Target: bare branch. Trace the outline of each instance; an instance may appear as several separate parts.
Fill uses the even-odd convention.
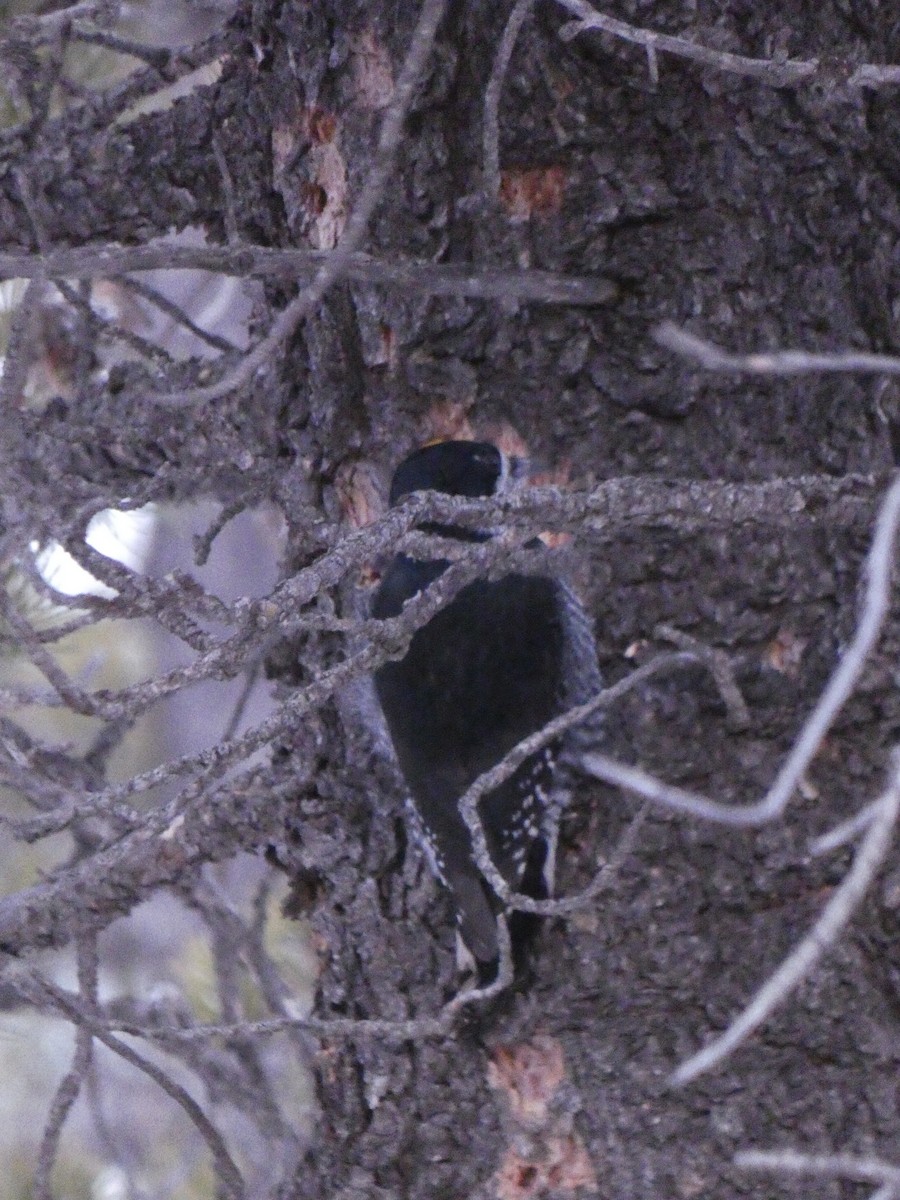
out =
[[[114,278],[126,273],[163,269],[196,269],[234,276],[290,280],[315,275],[335,252],[297,248],[274,248],[242,243],[226,246],[192,246],[161,240],[143,246],[123,247],[101,243],[49,250],[46,256],[0,251],[0,275],[12,278]],[[571,275],[540,269],[508,269],[467,264],[443,264],[414,259],[380,259],[359,251],[349,255],[343,275],[356,282],[427,294],[573,305],[602,305],[616,297],[617,287],[603,276]]]
[[[598,305],[608,303],[618,293],[614,284],[600,276],[567,275],[547,270],[471,266],[425,262],[413,259],[389,261],[359,252],[351,256],[345,274],[356,282],[438,295],[576,305]],[[297,249],[276,249],[239,244],[230,249],[223,247],[194,247],[160,242],[150,246],[129,248],[102,247],[50,252],[47,277],[106,277],[124,272],[162,269],[171,258],[173,269],[199,269],[240,276],[297,278],[315,273],[332,252]],[[33,256],[0,252],[0,268],[15,277],[36,278],[40,264]]]
[[[14,981],[17,988],[35,993],[53,1010],[70,1020],[79,1029],[96,1038],[124,1060],[149,1077],[182,1108],[202,1137],[212,1154],[218,1175],[230,1200],[243,1200],[245,1193],[243,1179],[220,1134],[199,1105],[185,1089],[160,1068],[136,1052],[119,1038],[112,1034],[103,1023],[70,995],[35,972],[30,970],[18,973]]]
[[[460,1016],[469,1007],[494,998],[509,987],[513,978],[513,964],[509,934],[503,922],[498,923],[500,961],[497,977],[487,987],[466,989],[450,999],[436,1015],[400,1020],[369,1018],[320,1018],[312,1016],[283,1016],[265,1020],[191,1026],[187,1028],[135,1025],[115,1019],[109,1021],[108,1027],[127,1034],[174,1044],[218,1037],[228,1038],[273,1035],[290,1031],[302,1031],[327,1039],[346,1039],[356,1041],[378,1040],[394,1044],[447,1038],[451,1035]]]
[[[122,4],[117,0],[81,0],[40,16],[28,14],[15,18],[12,24],[12,29],[16,35],[26,35],[38,42],[56,37],[61,30],[76,20],[89,20],[100,23],[112,23],[117,17]]]
[[[683,650],[692,652],[704,661],[713,677],[728,713],[728,728],[736,732],[748,729],[751,723],[750,715],[745,701],[736,682],[730,661],[724,651],[707,645],[695,638],[667,624],[660,624],[654,631],[654,635],[662,638]]]
[[[522,551],[495,542],[471,547],[467,557],[449,568],[442,578],[409,604],[399,617],[369,624],[378,627],[380,637],[320,674],[306,687],[299,689],[269,718],[237,737],[221,741],[206,750],[169,761],[153,769],[71,803],[56,811],[17,825],[21,836],[41,836],[67,826],[76,817],[113,814],[138,830],[148,819],[120,807],[122,801],[182,775],[194,775],[193,784],[177,798],[176,808],[170,806],[150,818],[151,824],[159,822],[156,832],[161,834],[202,792],[203,787],[222,775],[233,762],[245,760],[292,726],[298,716],[318,706],[349,681],[376,668],[392,654],[402,653],[415,630],[424,624],[465,586],[498,561],[514,565],[518,558],[533,565],[533,550]],[[4,907],[15,898],[0,901],[0,927]]]
[[[900,1184],[896,1183],[886,1183],[875,1191],[869,1198],[869,1200],[896,1200],[900,1193]]]
[[[137,279],[126,276],[114,278],[118,284],[149,302],[171,319],[182,326],[195,336],[219,352],[229,354],[239,352],[239,348],[228,340],[197,325],[182,308],[157,290]]]
[[[0,405],[5,413],[12,411],[21,404],[36,345],[42,301],[46,291],[45,283],[37,275],[31,279],[13,316],[0,381]]]
[[[874,537],[864,568],[867,585],[860,619],[853,637],[812,712],[801,729],[786,760],[763,799],[754,804],[735,806],[718,803],[696,793],[669,786],[640,770],[617,763],[602,755],[592,753],[584,757],[583,766],[597,777],[641,796],[652,803],[735,827],[750,827],[763,824],[781,815],[837,715],[851,694],[879,637],[889,607],[896,532],[900,517],[900,477],[896,478],[885,497],[877,519]]]
[[[166,72],[172,56],[170,51],[166,48],[148,45],[103,29],[87,29],[77,26],[71,26],[71,35],[73,40],[104,47],[115,52],[136,58],[158,73],[166,82]]]
[[[530,15],[534,5],[534,0],[516,0],[507,22],[495,59],[490,78],[485,90],[484,109],[483,156],[484,189],[487,196],[492,200],[496,199],[500,190],[499,109],[505,75],[521,28]]]
[[[225,203],[224,210],[224,221],[229,245],[236,246],[240,240],[239,228],[236,216],[234,180],[232,176],[223,150],[218,132],[214,131],[212,137],[212,146],[218,169],[221,177]]]
[[[555,0],[559,5],[575,15],[577,19],[561,28],[560,37],[570,40],[588,31],[599,31],[644,47],[648,54],[654,56],[661,50],[715,69],[744,77],[774,88],[790,87],[817,80],[838,83],[848,87],[874,87],[900,84],[900,66],[869,64],[854,66],[847,64],[837,69],[832,65],[824,65],[817,60],[804,61],[754,58],[713,49],[681,37],[659,33],[632,25],[600,13],[584,0]]]
[[[4,591],[0,588],[0,615],[17,637],[18,642],[36,667],[44,676],[68,707],[74,711],[86,715],[98,715],[104,707],[73,682],[45,647],[36,637],[34,631]]]
[[[446,1038],[452,1034],[457,1013],[463,1008],[501,990],[494,982],[490,988],[466,990],[455,997],[437,1015],[400,1020],[372,1018],[326,1018],[288,1015],[253,1021],[242,1021],[229,1024],[210,1024],[190,1026],[156,1026],[133,1023],[116,1016],[109,1017],[108,1027],[126,1035],[158,1041],[165,1044],[222,1037],[228,1039],[236,1036],[257,1037],[272,1036],[291,1031],[299,1031],[327,1039],[361,1041],[375,1040],[395,1044]]]
[[[35,1193],[39,1200],[51,1200],[50,1178],[57,1153],[63,1126],[91,1070],[93,1055],[93,1035],[80,1024],[76,1029],[76,1048],[72,1067],[61,1082],[54,1096],[42,1137],[34,1183]],[[97,999],[98,961],[96,935],[89,934],[77,940],[77,956],[79,987],[83,1004],[90,1010],[95,1010]]]
[[[583,756],[580,764],[583,770],[596,778],[640,797],[651,804],[737,828],[754,827],[774,818],[759,804],[744,806],[726,804],[714,801],[699,793],[667,784],[641,769],[621,763],[602,754],[591,751]]]
[[[810,854],[819,855],[827,853],[853,840],[867,828],[879,811],[880,801],[876,800],[866,805],[855,815],[814,840],[810,844]]]
[[[890,1195],[900,1194],[900,1167],[871,1156],[857,1156],[846,1154],[807,1154],[788,1148],[780,1150],[747,1150],[737,1153],[734,1159],[735,1165],[742,1169],[789,1175],[807,1175],[835,1179],[845,1179],[882,1185],[891,1189]]]
[[[888,355],[851,351],[836,353],[815,353],[791,350],[742,354],[731,354],[669,322],[664,322],[653,331],[654,339],[661,345],[687,358],[693,359],[706,369],[761,375],[790,375],[812,373],[874,373],[892,375],[900,374],[900,358]]]
[[[243,1014],[241,959],[247,957],[250,945],[255,941],[254,954],[257,959],[266,957],[262,946],[220,889],[210,879],[202,879],[182,889],[187,903],[201,913],[210,931],[220,1011],[225,1022],[239,1024]],[[296,1162],[301,1154],[301,1144],[290,1124],[283,1118],[269,1077],[255,1043],[247,1036],[236,1036],[229,1040],[229,1057],[236,1066],[241,1088],[246,1097],[241,1106],[252,1110],[267,1141],[287,1150],[289,1159]],[[196,1055],[188,1061],[201,1077],[221,1075],[222,1065],[208,1057],[199,1060]]]
[[[235,702],[230,716],[222,735],[225,740],[232,738],[238,730],[249,700],[255,686],[258,681],[261,667],[261,657],[249,665],[246,669],[244,682],[240,692]]]
[[[34,1193],[38,1200],[52,1200],[50,1178],[57,1156],[63,1127],[81,1091],[91,1066],[93,1037],[89,1031],[79,1027],[76,1031],[76,1048],[71,1067],[61,1081],[54,1095],[42,1135],[34,1181]]]
[[[16,167],[13,172],[19,192],[22,203],[27,215],[35,241],[41,254],[49,248],[49,242],[38,211],[30,181],[24,169]]]
[[[757,1028],[765,1021],[772,1012],[809,974],[819,960],[832,945],[853,915],[890,848],[900,805],[900,752],[895,751],[891,779],[848,874],[834,893],[811,930],[761,988],[752,1001],[722,1035],[681,1065],[672,1075],[672,1084],[683,1085],[720,1063]]]

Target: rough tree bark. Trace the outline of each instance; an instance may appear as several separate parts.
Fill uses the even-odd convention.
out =
[[[762,504],[756,520],[586,523],[574,541],[579,580],[596,622],[604,674],[614,682],[652,654],[660,622],[728,651],[751,721],[736,731],[714,686],[699,668],[647,683],[615,708],[615,747],[668,780],[738,804],[763,793],[855,626],[860,566],[881,486],[892,466],[897,380],[850,375],[761,378],[703,372],[652,341],[653,326],[670,318],[734,350],[780,347],[898,353],[898,91],[846,85],[850,63],[900,63],[900,25],[890,5],[869,1],[699,6],[637,0],[616,6],[620,19],[750,57],[820,60],[830,66],[794,87],[750,79],[593,32],[560,38],[571,13],[546,0],[525,16],[499,93],[499,193],[484,172],[485,97],[512,6],[475,0],[448,6],[411,103],[396,161],[362,247],[376,257],[509,270],[537,268],[609,282],[607,301],[586,305],[487,300],[342,280],[244,385],[208,403],[177,396],[217,378],[207,361],[83,372],[71,400],[5,413],[1,433],[6,551],[36,537],[78,540],[89,513],[125,502],[211,497],[239,509],[268,499],[283,508],[290,535],[285,580],[316,564],[349,511],[375,511],[391,466],[408,447],[440,429],[514,430],[539,460],[566,465],[574,487],[622,476],[756,483],[783,477],[860,475],[846,508],[810,505],[787,523]],[[321,1038],[314,1056],[319,1113],[313,1144],[278,1192],[287,1197],[610,1195],[617,1197],[773,1194],[730,1161],[746,1145],[853,1150],[899,1159],[895,862],[837,951],[748,1044],[713,1074],[681,1090],[666,1086],[673,1068],[735,1014],[811,922],[848,868],[851,850],[811,859],[807,842],[879,793],[900,719],[895,679],[897,631],[893,625],[784,821],[742,833],[654,811],[600,901],[568,920],[547,919],[528,983],[463,1015],[448,1034],[405,1038],[366,1029]],[[221,76],[164,111],[109,124],[124,103],[97,98],[5,133],[0,148],[0,253],[140,243],[192,226],[212,241],[330,249],[365,185],[381,123],[420,12],[416,2],[248,0],[213,41],[141,72],[146,86],[217,56]],[[313,698],[272,730],[270,759],[237,785],[199,777],[161,859],[145,838],[173,829],[168,807],[118,831],[37,889],[0,904],[2,946],[19,954],[101,929],[147,895],[241,849],[277,849],[302,876],[321,964],[316,1017],[402,1020],[436,1014],[456,986],[450,908],[405,836],[399,784],[359,706],[341,694]],[[586,778],[577,784],[562,838],[561,887],[576,891],[615,847],[636,803]],[[268,667],[288,696],[321,680],[356,647],[325,622],[270,649]],[[261,338],[297,287],[287,274],[265,276],[251,333]],[[365,602],[358,564],[321,584],[349,617]],[[116,573],[123,613],[167,604],[164,580],[151,594]],[[211,615],[198,599],[179,627],[201,654],[210,648],[190,622]],[[105,779],[63,777],[71,800],[105,787]],[[244,663],[240,639],[223,655],[222,672],[235,674]],[[91,361],[91,327],[75,328],[76,347]],[[817,1184],[821,1197],[849,1196],[848,1183]],[[778,1195],[807,1195],[804,1183],[783,1179]],[[327,613],[304,593],[296,612]]]

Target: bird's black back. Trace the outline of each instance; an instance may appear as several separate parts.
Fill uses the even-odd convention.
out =
[[[404,660],[387,664],[376,673],[376,687],[403,773],[419,809],[425,811],[439,860],[455,848],[469,845],[468,833],[456,807],[459,797],[476,778],[498,762],[515,745],[563,709],[564,682],[561,676],[564,633],[558,585],[552,578],[514,574],[495,582],[478,581],[469,585],[414,636]],[[499,831],[510,828],[523,796],[519,776],[542,766],[528,760],[512,778],[481,801],[489,847],[497,867],[514,887],[522,881],[522,867],[513,861],[513,846],[504,843]],[[447,564],[417,562],[400,556],[383,579],[373,610],[375,617],[396,616],[405,601],[438,576]]]

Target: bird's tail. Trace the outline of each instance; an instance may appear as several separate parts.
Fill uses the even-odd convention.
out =
[[[501,905],[475,867],[471,873],[460,873],[446,881],[454,896],[458,915],[460,936],[464,947],[472,961],[472,968],[479,987],[486,987],[496,979],[500,957],[497,921],[507,919],[500,910]],[[552,884],[547,875],[548,847],[544,838],[537,838],[531,845],[523,874],[517,886],[518,891],[535,899],[549,898]],[[526,964],[531,945],[542,920],[537,915],[516,910],[509,915],[508,924],[514,971],[517,975]]]

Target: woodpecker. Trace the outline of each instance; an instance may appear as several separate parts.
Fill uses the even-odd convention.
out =
[[[496,979],[499,962],[497,923],[501,905],[474,862],[471,837],[457,806],[461,796],[478,777],[501,760],[512,747],[558,715],[600,691],[601,682],[591,621],[569,584],[551,573],[545,559],[535,574],[511,573],[496,581],[474,581],[413,636],[405,656],[375,672],[376,690],[431,864],[451,893],[457,910],[461,939],[475,963],[479,986]],[[560,802],[552,786],[560,745],[556,743],[527,758],[507,781],[481,798],[479,811],[492,860],[510,887],[537,899],[551,896]],[[431,490],[462,497],[491,497],[509,489],[523,465],[486,441],[443,441],[417,450],[397,467],[390,490],[391,507],[416,490]],[[373,614],[378,620],[398,615],[406,602],[424,590],[449,567],[448,560],[414,558],[399,553],[385,571],[373,602]],[[465,541],[487,541],[495,531],[470,531],[453,525],[425,523],[422,530]]]

